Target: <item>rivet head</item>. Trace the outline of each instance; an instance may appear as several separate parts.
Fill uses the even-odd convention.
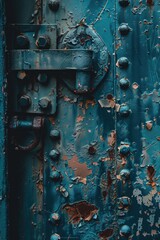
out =
[[[50,238],[50,240],[60,240],[61,239],[60,235],[55,233],[56,234],[53,234]]]
[[[123,156],[128,156],[130,153],[130,147],[127,145],[124,145],[120,146],[120,154]]]
[[[127,169],[123,169],[122,171],[121,169],[120,175],[121,179],[126,181],[127,180],[131,179],[130,178],[130,171]]]
[[[51,130],[50,133],[50,138],[53,139],[59,139],[60,137],[60,131],[55,129],[53,130]]]
[[[54,149],[50,151],[49,155],[51,159],[56,161],[57,160],[59,159],[60,154],[58,150]]]
[[[24,95],[20,97],[19,101],[18,101],[21,108],[25,108],[25,109],[30,107],[31,103],[31,99],[28,95]]]
[[[130,1],[128,0],[119,0],[119,3],[121,7],[127,7],[130,3]]]
[[[58,223],[60,219],[60,215],[57,213],[52,213],[50,216],[49,221],[53,223],[53,224],[57,224]]]
[[[55,182],[60,180],[61,178],[61,173],[60,172],[56,170],[52,170],[50,173],[50,177],[54,182],[55,180]]]
[[[128,35],[129,31],[130,33],[130,28],[127,23],[122,23],[119,27],[118,29],[121,35],[125,36]]]
[[[131,234],[131,228],[127,225],[123,225],[120,230],[120,235],[124,237],[129,237]]]
[[[46,98],[48,97],[44,97],[39,100],[39,104],[40,108],[44,110],[48,109],[51,105],[51,103],[50,99]]]
[[[22,34],[16,37],[16,44],[18,49],[25,49],[29,48],[29,43],[30,45],[28,37]]]
[[[45,85],[46,84],[48,83],[48,75],[45,73],[40,73],[37,78],[38,82]]]
[[[130,84],[129,80],[127,78],[123,78],[119,80],[119,84],[121,89],[123,90],[127,90],[129,88]]]
[[[118,208],[122,210],[126,210],[127,208],[127,211],[131,204],[131,201],[129,197],[124,196],[124,197],[119,198],[118,201]]]
[[[60,6],[59,0],[49,0],[49,1],[48,5],[51,10],[53,11],[57,11],[59,8],[59,4]]]
[[[122,69],[127,69],[129,65],[129,61],[128,58],[124,57],[123,57],[119,58],[119,59],[117,63],[117,66]]]
[[[37,48],[42,49],[46,49],[50,48],[50,38],[46,35],[42,35],[38,37],[36,43]]]
[[[130,110],[128,105],[124,104],[123,103],[120,107],[119,111],[121,116],[124,117],[128,117],[130,114]]]

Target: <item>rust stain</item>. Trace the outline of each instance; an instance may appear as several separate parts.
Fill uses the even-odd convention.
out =
[[[63,157],[62,155],[62,160],[67,161],[68,159],[68,158],[65,154]]]
[[[69,216],[69,222],[73,224],[77,224],[83,219],[85,221],[90,221],[94,215],[98,213],[98,209],[95,205],[88,203],[90,202],[84,201],[80,201],[82,202],[78,202],[71,204],[66,204],[63,208],[63,210],[65,210]]]
[[[154,0],[147,0],[147,4],[152,6],[153,4],[154,6]]]
[[[100,185],[103,198],[104,202],[106,200],[107,196],[112,184],[112,180],[111,173],[110,171],[107,171],[107,173],[103,173],[101,177]]]
[[[108,137],[108,145],[112,147],[116,146],[115,145],[116,139],[116,132],[117,131],[113,130]]]
[[[86,100],[85,107],[87,110],[90,104],[92,107],[95,106],[96,103],[95,100]]]
[[[153,126],[153,122],[151,121],[147,121],[146,124],[146,128],[147,130],[151,130]]]
[[[132,88],[135,90],[139,88],[139,86],[135,81],[132,85]]]
[[[99,233],[99,237],[103,240],[106,240],[113,235],[113,229],[108,229],[110,228],[106,229]]]
[[[147,173],[149,180],[149,186],[150,184],[153,188],[156,184],[154,181],[155,170],[153,166],[148,166],[147,169]]]
[[[76,120],[77,123],[82,122],[84,120],[84,116],[81,116],[79,115]]]
[[[81,182],[85,184],[86,184],[86,180],[87,176],[90,176],[88,175],[92,174],[92,170],[90,168],[89,170],[86,163],[80,163],[78,160],[78,158],[75,154],[72,159],[68,161],[68,164],[70,168],[72,168],[75,173],[75,176],[79,177],[79,182]]]
[[[55,118],[53,117],[49,117],[49,121],[50,121],[52,125],[55,125]]]

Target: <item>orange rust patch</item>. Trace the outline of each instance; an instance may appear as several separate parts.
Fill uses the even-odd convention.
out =
[[[64,160],[64,161],[68,160],[68,158],[65,154],[63,157],[62,155],[62,160]]]
[[[85,184],[86,184],[86,179],[88,175],[92,174],[92,170],[90,168],[89,170],[86,163],[80,163],[78,160],[78,158],[75,154],[72,159],[68,161],[68,164],[70,168],[72,168],[75,173],[76,178],[77,177],[80,177],[79,181]]]
[[[78,116],[76,122],[78,123],[83,121],[84,120],[84,116]]]
[[[73,223],[74,224],[78,224],[81,220],[82,218],[85,221],[90,221],[94,215],[98,212],[98,208],[94,205],[89,203],[90,202],[84,201],[80,201],[82,202],[79,202],[71,204],[66,204],[63,208],[67,213],[69,216],[69,222]]]
[[[146,124],[146,128],[147,130],[151,130],[153,126],[153,122],[151,121],[147,121]]]
[[[49,117],[49,121],[50,121],[52,125],[55,125],[55,121],[54,117]]]
[[[107,240],[109,236],[110,238],[113,234],[113,229],[107,229],[103,230],[103,231],[99,233],[99,237],[103,240]]]
[[[92,107],[96,104],[95,100],[86,100],[85,107],[87,110],[90,104]]]
[[[108,145],[112,147],[114,147],[116,140],[116,132],[117,131],[113,130],[108,137]]]
[[[135,81],[132,85],[132,88],[136,90],[137,88],[138,90],[139,86]]]

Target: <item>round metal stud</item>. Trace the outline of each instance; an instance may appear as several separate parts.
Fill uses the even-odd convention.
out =
[[[48,83],[48,75],[45,73],[40,73],[37,78],[38,82],[45,85],[46,84]]]
[[[128,0],[119,0],[119,3],[121,7],[127,7],[130,3],[130,1]]]
[[[28,49],[30,44],[29,41],[28,37],[22,34],[16,37],[16,44],[18,49]]]
[[[49,36],[45,35],[42,35],[38,37],[36,43],[37,48],[42,49],[46,49],[50,48],[50,40]]]
[[[119,200],[118,204],[118,208],[122,210],[128,209],[130,207],[131,203],[131,202],[130,198],[129,198],[125,196],[118,199]]]
[[[61,239],[60,235],[55,233],[55,234],[52,235],[50,239],[51,240],[60,240]]]
[[[50,216],[49,221],[53,223],[53,224],[57,224],[59,222],[60,218],[59,214],[57,213],[52,213]]]
[[[60,154],[58,150],[54,149],[50,151],[52,152],[49,153],[50,158],[55,161],[59,159]]]
[[[130,153],[130,147],[125,145],[122,145],[120,148],[120,154],[123,156],[128,156]]]
[[[129,80],[127,78],[123,78],[119,80],[119,84],[121,89],[123,90],[127,90],[129,88],[130,84]]]
[[[128,105],[124,104],[123,103],[120,107],[120,110],[119,111],[121,116],[124,117],[128,117],[130,114],[130,110]]]
[[[129,237],[131,234],[131,228],[127,225],[123,225],[120,230],[120,235],[124,237]]]
[[[52,170],[50,173],[50,177],[54,182],[55,180],[55,182],[60,180],[61,179],[61,175],[59,171],[55,170]]]
[[[59,139],[60,137],[60,131],[55,129],[50,131],[50,135],[51,139]]]
[[[119,27],[118,29],[121,35],[124,36],[128,35],[128,34],[130,31],[131,30],[127,23],[122,23]]]
[[[26,109],[30,107],[31,103],[31,99],[28,95],[24,95],[20,97],[19,101],[18,101],[21,108],[25,108]]]
[[[121,169],[120,175],[121,179],[126,181],[127,180],[131,179],[130,178],[130,171],[127,169],[123,169],[122,171]]]
[[[48,97],[44,97],[39,100],[39,104],[40,108],[44,110],[48,109],[51,105],[51,103],[50,99],[46,98]]]
[[[118,61],[118,67],[122,69],[127,69],[129,65],[129,61],[128,58],[124,57],[121,57]]]
[[[48,5],[51,10],[53,11],[57,11],[59,8],[59,4],[60,6],[59,0],[49,0],[49,1]]]

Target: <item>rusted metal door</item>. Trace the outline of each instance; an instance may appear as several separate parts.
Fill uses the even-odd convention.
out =
[[[115,240],[119,239],[140,240],[160,240],[160,219],[159,215],[160,199],[159,178],[160,154],[160,90],[158,60],[159,56],[158,27],[158,14],[159,2],[152,0],[117,0],[113,1],[79,0],[7,0],[4,7],[1,0],[1,38],[0,47],[2,65],[0,78],[3,89],[0,102],[2,111],[1,116],[0,131],[2,136],[1,145],[0,208],[0,220],[1,226],[0,239],[31,240],[57,240],[61,239],[86,240]],[[4,64],[4,49],[5,51],[6,64]]]

